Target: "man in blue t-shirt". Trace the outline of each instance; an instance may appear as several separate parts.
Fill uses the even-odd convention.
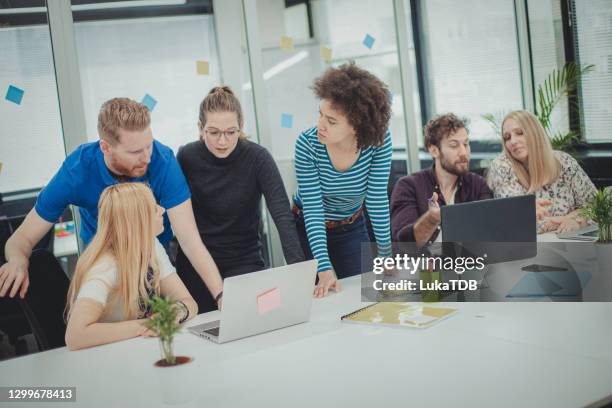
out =
[[[0,297],[4,297],[10,288],[10,297],[14,297],[17,292],[24,297],[29,285],[28,271],[29,257],[35,244],[49,231],[68,205],[78,205],[81,218],[80,235],[85,246],[91,240],[97,229],[98,201],[102,191],[108,186],[121,182],[145,182],[150,186],[159,204],[167,210],[164,219],[164,231],[157,237],[165,246],[175,234],[185,254],[205,283],[215,299],[219,300],[222,292],[222,282],[218,269],[201,239],[197,229],[192,209],[191,196],[186,180],[174,155],[170,148],[153,139],[150,123],[150,113],[144,105],[126,98],[116,98],[103,103],[98,118],[99,141],[81,145],[67,157],[59,170],[39,195],[35,206],[7,242],[5,248],[7,263],[0,267]]]

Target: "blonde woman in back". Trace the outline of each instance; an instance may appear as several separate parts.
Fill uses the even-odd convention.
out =
[[[539,233],[554,231],[561,233],[571,231],[586,226],[588,220],[580,216],[580,209],[585,205],[597,189],[575,159],[565,152],[553,150],[549,139],[544,129],[536,117],[528,111],[518,110],[507,114],[502,123],[502,139],[503,151],[491,164],[488,176],[488,182],[496,198],[531,194],[535,194]]]
[[[148,312],[145,300],[157,293],[178,300],[179,311],[178,318],[181,323],[197,314],[197,305],[176,273],[164,249],[156,237],[163,229],[163,208],[156,204],[152,191],[144,183],[122,183],[107,187],[101,194],[99,202],[98,229],[93,239],[79,259],[74,277],[69,288],[66,307],[68,320],[65,340],[69,349],[74,350],[113,342],[140,336],[150,336],[154,335],[144,325]]]

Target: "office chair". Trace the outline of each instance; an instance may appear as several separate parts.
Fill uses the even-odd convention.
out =
[[[40,249],[33,252],[30,258],[30,264],[29,273],[30,285],[25,298],[20,300],[20,304],[41,350],[46,350],[64,346],[66,326],[64,320],[64,310],[69,284],[69,280],[56,258],[49,251]]]
[[[30,332],[30,327],[20,307],[17,299],[6,297],[0,299],[0,330],[8,339],[8,343],[15,349],[16,355],[20,355],[27,354],[28,350],[25,341],[19,339]],[[0,265],[6,262],[4,255],[4,249],[6,242],[13,231],[11,223],[12,219],[6,216],[3,204],[2,195],[0,192]],[[0,339],[2,338],[2,334],[0,334]]]

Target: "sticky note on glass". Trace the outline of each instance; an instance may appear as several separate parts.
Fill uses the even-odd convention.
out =
[[[266,314],[280,307],[281,305],[281,299],[280,290],[277,288],[273,288],[266,291],[262,292],[257,295],[257,304],[258,314],[261,315]]]
[[[157,103],[157,102],[153,97],[146,93],[141,102],[143,104],[152,112],[155,107]]]
[[[294,49],[293,38],[286,36],[282,36],[280,40],[280,48],[285,51],[291,51]]]
[[[196,61],[196,70],[198,75],[209,75],[209,63],[208,61],[200,60],[201,61]]]
[[[20,105],[23,98],[24,92],[25,91],[13,85],[9,85],[5,98],[5,99],[18,105]]]
[[[293,115],[285,113],[284,112],[281,116],[281,127],[286,128],[292,128],[293,126]]]
[[[320,54],[322,58],[325,62],[331,62],[332,58],[332,52],[331,48],[325,46],[321,46],[320,50]]]
[[[364,47],[365,45],[368,49],[372,49],[373,46],[376,39],[369,34],[366,34],[366,35],[363,41]]]

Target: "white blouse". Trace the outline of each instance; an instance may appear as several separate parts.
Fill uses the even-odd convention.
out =
[[[117,295],[118,273],[115,261],[112,257],[106,256],[93,266],[87,275],[86,279],[79,291],[77,298],[88,298],[100,303],[104,306],[104,311],[98,322],[118,322],[127,320],[127,316],[124,315],[124,307],[123,300]],[[155,249],[160,271],[160,280],[165,278],[176,272],[169,259],[163,247],[159,241],[155,238]]]

